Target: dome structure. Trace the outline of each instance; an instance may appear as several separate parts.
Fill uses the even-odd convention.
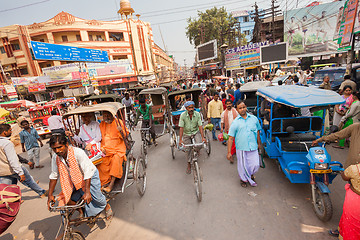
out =
[[[120,10],[118,12],[119,14],[124,15],[126,16],[131,15],[135,12],[131,6],[130,1],[128,0],[120,0]]]

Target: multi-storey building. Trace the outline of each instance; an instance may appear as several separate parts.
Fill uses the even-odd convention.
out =
[[[119,13],[121,17],[121,20],[109,21],[87,20],[72,15],[66,12],[61,12],[54,17],[44,22],[36,23],[29,25],[13,25],[0,28],[0,59],[3,70],[0,74],[0,81],[5,82],[9,76],[14,77],[22,77],[39,76],[43,75],[42,69],[70,63],[63,61],[53,61],[35,60],[33,59],[29,42],[36,41],[77,47],[97,49],[107,51],[109,56],[109,61],[118,60],[124,60],[129,63],[130,67],[123,71],[108,72],[104,71],[96,77],[99,85],[110,85],[118,82],[135,84],[139,81],[152,81],[165,82],[170,81],[174,73],[174,61],[159,46],[154,43],[152,31],[150,24],[139,19],[140,15],[135,15],[138,17],[133,18],[134,10],[131,8],[129,0],[121,0]],[[79,85],[79,79],[74,79],[74,81],[61,82],[61,81],[56,82],[56,86],[63,85],[75,86]],[[121,79],[121,81],[113,81],[116,79]]]
[[[240,11],[236,11],[232,12],[232,15],[240,24],[241,33],[245,35],[246,41],[249,42],[252,40],[253,32],[255,24],[254,19],[254,12],[252,11],[242,10]]]

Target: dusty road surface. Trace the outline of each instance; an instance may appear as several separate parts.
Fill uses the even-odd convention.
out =
[[[100,221],[91,229],[85,225],[78,228],[88,239],[120,239],[124,240],[145,239],[183,239],[206,240],[235,239],[274,239],[278,240],[297,239],[333,239],[327,235],[327,229],[336,227],[341,215],[345,184],[339,176],[330,187],[334,212],[333,217],[329,222],[324,223],[317,219],[312,209],[310,186],[305,184],[291,184],[280,171],[273,160],[266,159],[266,168],[260,170],[256,177],[258,187],[241,188],[235,164],[231,165],[225,158],[227,148],[220,143],[212,141],[212,152],[209,158],[203,150],[200,159],[200,165],[203,176],[203,199],[200,204],[196,198],[192,175],[185,175],[186,164],[185,153],[177,152],[176,159],[172,161],[169,143],[169,136],[165,135],[159,139],[158,147],[151,146],[149,151],[150,159],[147,171],[147,189],[145,195],[140,198],[134,185],[127,189],[125,193],[119,195],[111,203],[115,215],[111,222]],[[0,240],[21,239],[54,239],[58,231],[61,221],[59,213],[50,213],[46,206],[46,199],[41,199],[32,191],[24,187],[21,184],[24,202],[21,207],[18,217],[8,230],[0,236]],[[50,161],[48,151],[43,147],[41,154],[41,163],[46,166],[42,170],[35,169],[29,171],[43,188],[47,188],[50,169]],[[343,162],[346,157],[346,150],[336,150],[328,145],[329,151],[333,158]],[[136,132],[136,154],[139,154],[139,136]]]

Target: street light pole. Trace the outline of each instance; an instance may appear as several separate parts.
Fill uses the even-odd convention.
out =
[[[225,51],[228,47],[228,46],[225,42],[224,44],[220,46],[222,55],[222,75],[224,76],[226,75],[225,68]]]

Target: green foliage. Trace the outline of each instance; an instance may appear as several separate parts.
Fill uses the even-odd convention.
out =
[[[191,44],[196,46],[203,43],[216,39],[218,40],[218,47],[225,43],[229,45],[229,47],[233,47],[246,44],[246,40],[244,35],[239,33],[235,29],[234,24],[236,20],[232,15],[228,13],[224,7],[218,8],[214,7],[203,12],[198,11],[198,15],[197,19],[191,17],[187,19],[188,25],[186,28],[186,34]],[[203,42],[201,42],[201,32],[203,32]],[[241,36],[239,40],[240,34]]]

